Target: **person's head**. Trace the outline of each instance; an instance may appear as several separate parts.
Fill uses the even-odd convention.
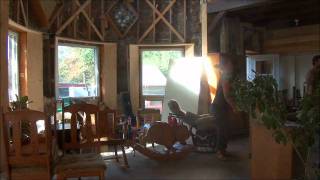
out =
[[[181,115],[181,116],[185,114],[185,113],[180,107],[180,106],[176,100],[172,99],[171,98],[168,102],[168,106],[171,112],[177,115]]]
[[[313,66],[315,67],[316,66],[320,66],[320,55],[317,55],[313,57],[312,62]]]

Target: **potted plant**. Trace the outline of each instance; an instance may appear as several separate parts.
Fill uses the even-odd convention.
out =
[[[29,100],[28,96],[20,96],[16,95],[16,101],[14,101],[10,102],[10,105],[9,110],[12,111],[19,111],[24,110],[28,108],[28,104],[29,104],[33,101],[29,101]],[[21,126],[21,135],[22,143],[24,144],[28,144],[30,140],[30,134],[31,136],[30,128],[30,124],[28,122],[22,121]]]
[[[308,155],[308,151],[315,141],[314,138],[319,127],[320,118],[319,117],[319,110],[320,108],[319,101],[315,102],[315,98],[320,98],[320,85],[318,89],[317,94],[305,97],[302,101],[302,107],[294,128],[289,128],[286,126],[287,118],[287,112],[286,107],[278,91],[278,86],[276,80],[271,76],[264,76],[256,74],[256,77],[251,81],[244,80],[236,78],[233,80],[231,93],[239,110],[246,112],[250,115],[252,158],[252,178],[266,178],[271,179],[275,178],[290,179],[291,177],[292,154],[294,150],[303,163],[306,169],[308,169],[308,165],[306,161]],[[254,170],[259,169],[257,174]],[[257,161],[259,163],[253,163]]]
[[[14,101],[10,102],[10,106],[11,104],[10,109],[11,111],[20,110],[26,109],[28,108],[28,104],[29,104],[33,102],[31,100],[30,102],[28,96],[20,96],[16,95],[16,101]]]

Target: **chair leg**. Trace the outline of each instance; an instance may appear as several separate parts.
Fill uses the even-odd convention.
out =
[[[117,145],[115,145],[114,148],[115,153],[116,161],[119,162],[119,159],[117,151]]]
[[[124,163],[127,168],[129,168],[129,167],[126,154],[125,151],[123,144],[121,147],[123,156]]]
[[[133,148],[133,154],[134,158],[135,156],[136,152],[135,154],[136,151],[134,147]]]
[[[102,180],[106,179],[105,178],[105,172],[106,171],[102,170],[101,169],[99,179]]]
[[[57,180],[64,180],[64,176],[60,174],[57,174]]]

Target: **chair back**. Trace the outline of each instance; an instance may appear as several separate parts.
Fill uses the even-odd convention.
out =
[[[118,119],[117,115],[117,111],[109,108],[108,107],[103,110],[100,111],[99,118],[99,132],[102,137],[115,137],[116,135],[116,128]]]
[[[39,166],[43,167],[45,166],[50,167],[51,149],[51,132],[48,120],[44,113],[42,112],[31,110],[24,110],[20,111],[16,111],[10,112],[3,114],[4,137],[9,168],[12,167],[22,167]]]
[[[77,150],[94,148],[99,149],[100,144],[99,143],[99,133],[98,129],[99,125],[99,107],[95,105],[91,104],[83,103],[73,104],[69,106],[62,108],[62,128],[63,134],[62,141],[62,148],[64,151],[69,150]],[[66,113],[71,113],[71,118],[69,119],[66,118]]]

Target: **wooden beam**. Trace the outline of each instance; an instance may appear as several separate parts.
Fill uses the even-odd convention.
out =
[[[19,49],[19,85],[20,95],[23,96],[28,96],[27,76],[27,32],[20,32],[19,35],[19,44],[20,42]]]
[[[172,24],[172,7],[169,12],[169,23]],[[171,44],[172,40],[172,32],[170,29],[169,34],[169,41]],[[185,37],[185,36],[184,35],[184,37]]]
[[[154,25],[152,35],[152,39],[153,41],[151,42],[155,43],[156,41],[156,32],[155,23]],[[152,14],[152,21],[155,21],[156,15],[155,11],[153,9]],[[156,4],[155,0],[153,0],[153,6],[156,6]],[[171,12],[171,7],[170,10]]]
[[[186,0],[184,0],[183,3],[184,12],[182,13],[184,13],[183,16],[183,26],[184,24],[183,32],[184,30],[183,34],[186,39],[187,29],[187,4]]]
[[[241,9],[254,6],[263,4],[268,2],[268,0],[252,0],[248,1],[244,0],[228,0],[230,1],[222,0],[217,0],[211,3],[208,3],[208,13],[214,13],[222,11],[227,11],[235,9]]]
[[[154,21],[153,22],[149,27],[140,38],[138,41],[138,43],[141,43],[144,39],[151,31],[155,26],[161,19],[160,17],[156,17],[158,18]],[[171,1],[169,5],[164,9],[162,13],[164,14],[172,7],[175,2],[175,0],[174,0],[172,1]]]
[[[102,34],[103,37],[105,37],[106,21],[106,19],[104,15],[104,0],[100,0],[101,5],[100,14],[100,30]]]
[[[226,13],[226,11],[222,11],[218,13],[211,22],[209,26],[208,27],[208,34],[209,34],[215,29],[217,25],[224,16]]]
[[[7,0],[1,0],[0,3],[0,56],[0,60],[1,58],[0,65],[0,109],[6,110],[9,104],[8,99],[8,68],[7,57],[7,39],[9,12],[9,1]],[[3,135],[2,128],[2,120],[0,117],[0,173],[2,173],[5,175],[4,179],[7,179],[7,174],[3,173],[7,171],[5,150],[4,147]]]
[[[22,0],[19,0],[22,13],[25,25],[26,26],[28,26],[28,18],[25,11],[24,4]]]
[[[102,35],[98,29],[92,21],[88,15],[84,10],[84,7],[81,11],[80,9],[81,12],[87,20],[96,33],[100,39],[101,40],[103,41],[104,39]],[[80,0],[77,0],[75,1],[78,6],[81,7],[79,1]]]
[[[41,27],[46,28],[48,27],[49,23],[48,18],[46,14],[40,1],[41,0],[29,0],[31,7],[32,11],[32,15],[33,14],[35,19],[36,19]]]
[[[60,14],[63,9],[63,4],[57,4],[54,10],[53,11],[53,12],[50,18],[49,17],[49,22],[48,27],[50,28],[54,22],[56,20],[57,20],[58,15]]]
[[[63,24],[56,32],[56,34],[60,34],[74,19],[75,18],[84,10],[84,7],[85,9],[90,2],[91,4],[91,0],[87,0],[86,2],[82,4],[79,8],[73,15],[69,17],[67,21],[66,20],[64,24],[63,22]]]
[[[207,56],[208,52],[208,32],[207,15],[208,15],[207,10],[207,3],[203,3],[203,1],[200,5],[200,13],[201,31],[201,42],[202,56],[205,57]],[[199,108],[201,108],[200,105]],[[207,108],[206,106],[205,109]]]
[[[162,15],[162,18],[159,15],[156,20],[152,22],[152,23],[149,27],[143,34],[138,41],[139,43],[143,41],[146,36],[147,38],[147,36],[159,21],[164,17]],[[166,14],[174,4],[176,1],[177,0],[172,0],[170,3],[160,14]],[[146,0],[144,0],[148,3],[152,5],[150,2],[151,1]],[[152,6],[154,10],[156,8]],[[158,9],[157,11],[159,12]]]
[[[149,0],[145,0],[149,6],[153,9],[158,16],[159,19],[160,17],[163,21],[170,29],[182,42],[185,42],[185,38],[181,36],[179,32],[169,23],[165,17],[164,18],[165,13],[162,13],[154,6],[153,5]],[[177,1],[175,0],[171,1],[175,3]],[[171,9],[170,7],[169,11]]]

